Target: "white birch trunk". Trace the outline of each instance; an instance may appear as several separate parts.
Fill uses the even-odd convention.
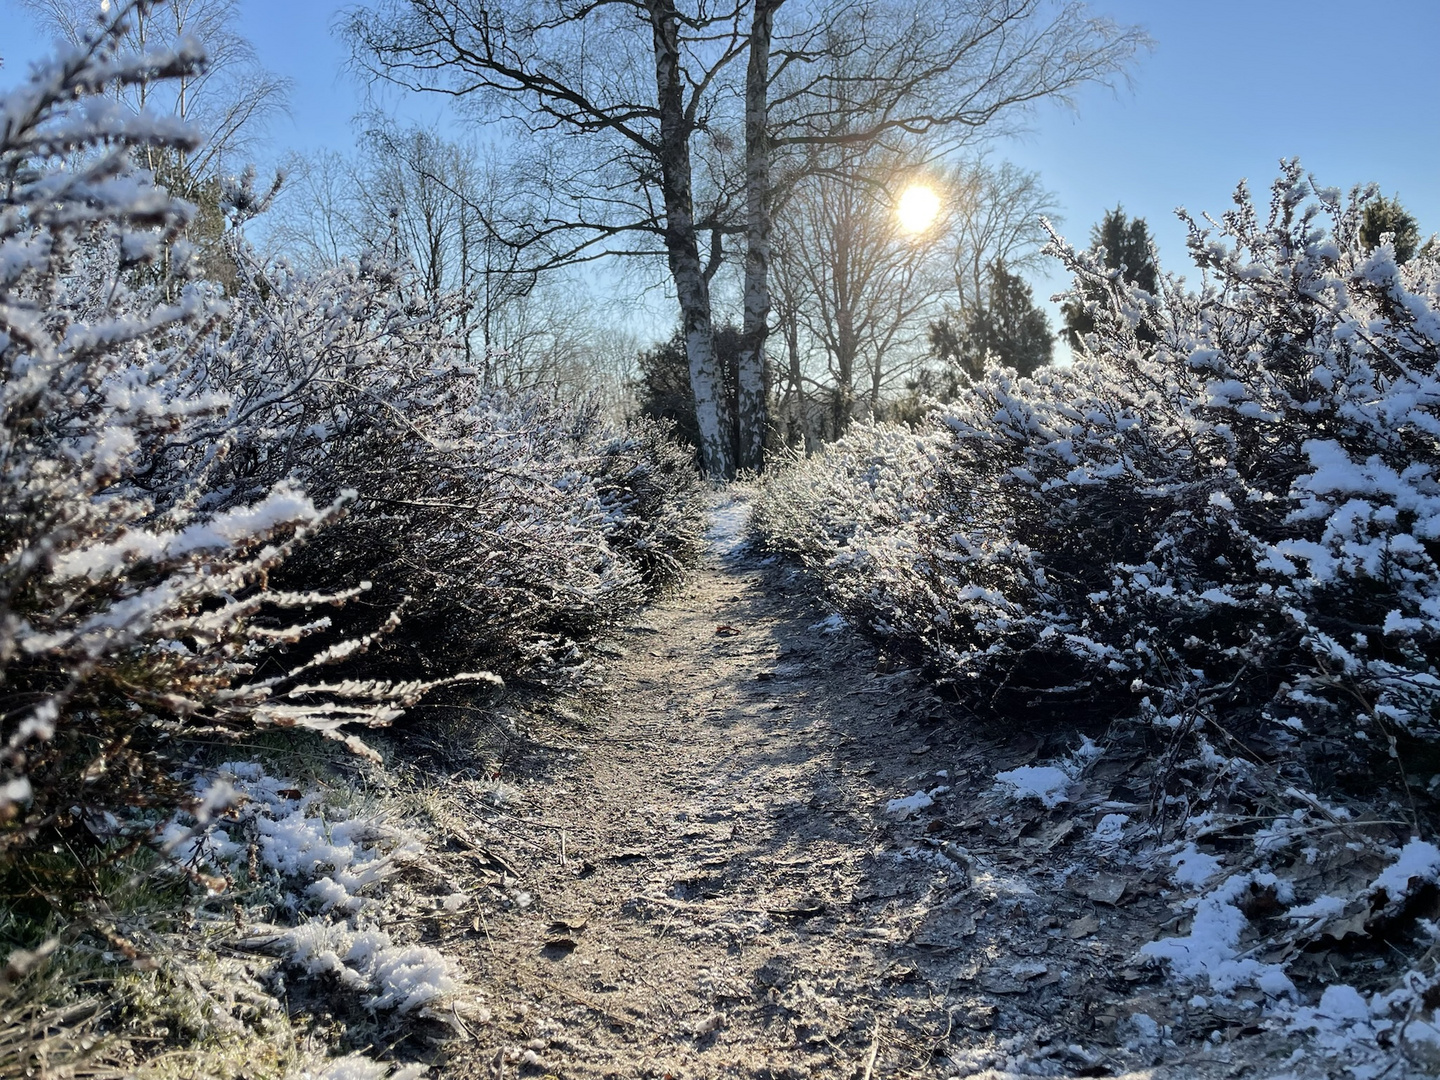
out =
[[[732,479],[736,470],[731,448],[733,423],[715,352],[709,288],[700,257],[694,221],[689,141],[690,125],[684,109],[684,86],[678,38],[678,19],[673,0],[645,0],[653,30],[660,129],[659,153],[665,213],[664,240],[682,314],[682,324],[701,446],[702,468],[714,479]]]
[[[742,340],[737,361],[739,466],[758,472],[763,468],[765,431],[768,425],[765,371],[765,352],[771,303],[768,278],[771,259],[771,154],[768,109],[769,62],[774,14],[784,0],[755,0],[748,50],[745,121],[746,131],[746,224],[747,246],[744,278]]]

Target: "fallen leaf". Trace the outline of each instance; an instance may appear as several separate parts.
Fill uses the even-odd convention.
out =
[[[1066,925],[1065,930],[1066,936],[1072,939],[1081,939],[1097,932],[1100,928],[1100,922],[1096,916],[1091,913],[1074,920]]]
[[[716,628],[715,634],[722,637],[739,635],[741,631],[733,626],[727,625],[721,625]]]
[[[707,1018],[692,1025],[690,1029],[691,1034],[697,1038],[715,1032],[725,1025],[725,1015],[717,1012]]]
[[[913,980],[919,975],[915,968],[902,965],[897,965],[885,971],[881,977],[884,982],[895,985],[899,985]]]
[[[1352,933],[1363,937],[1367,934],[1366,926],[1370,919],[1369,905],[1352,905],[1346,909],[1349,913],[1344,916],[1330,919],[1325,923],[1318,936],[1331,938],[1338,942],[1343,940]]]
[[[791,906],[767,909],[768,914],[775,916],[802,919],[814,917],[824,913],[825,909],[825,903],[818,898],[808,897]]]
[[[769,958],[756,970],[756,980],[759,985],[766,987],[781,987],[789,981],[795,972],[795,965],[793,960],[786,956],[778,954]]]
[[[1075,819],[1066,819],[1048,831],[1039,838],[1042,844],[1041,850],[1047,853],[1051,851],[1069,836],[1076,827]]]
[[[1120,876],[1106,873],[1099,873],[1091,877],[1072,884],[1071,889],[1095,903],[1117,906],[1128,888],[1128,881]]]

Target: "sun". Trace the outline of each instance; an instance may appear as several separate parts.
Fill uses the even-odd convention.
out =
[[[912,233],[922,233],[932,225],[939,213],[941,201],[937,192],[931,187],[921,184],[914,184],[905,189],[896,204],[896,211],[901,227],[906,231]]]

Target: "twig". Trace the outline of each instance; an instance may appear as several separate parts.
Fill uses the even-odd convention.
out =
[[[609,1010],[599,1003],[584,995],[558,984],[546,983],[547,991],[556,993],[604,1017],[606,1021],[615,1026],[633,1029],[637,1027],[634,1022]]]
[[[878,1053],[879,1043],[880,1024],[877,1016],[873,1034],[861,1080],[871,1080]]]
[[[493,819],[486,821],[486,824],[500,830],[519,842],[537,850],[544,851],[544,845],[535,842],[527,838],[515,829],[510,828],[496,820]]]

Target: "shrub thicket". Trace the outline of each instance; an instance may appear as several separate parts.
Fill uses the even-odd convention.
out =
[[[188,354],[225,308],[211,288],[188,279],[189,256],[179,238],[193,208],[172,198],[132,163],[142,150],[178,151],[191,145],[184,129],[148,115],[131,116],[105,95],[128,84],[196,73],[203,58],[189,47],[124,57],[113,49],[117,34],[101,32],[4,99],[0,126],[0,545],[0,859],[23,850],[46,831],[112,837],[111,812],[175,799],[154,747],[175,732],[272,724],[311,726],[333,734],[343,721],[384,722],[415,697],[413,689],[378,685],[329,686],[310,682],[314,665],[257,664],[279,644],[297,641],[318,624],[296,610],[355,596],[302,595],[266,588],[266,578],[305,538],[339,518],[347,494],[320,508],[283,478],[224,510],[204,506],[206,476],[171,473],[163,484],[150,481],[165,457],[209,428],[226,403],[189,379]]]
[[[1388,246],[1366,252],[1358,231],[1370,193],[1314,190],[1288,162],[1263,218],[1242,187],[1217,236],[1190,220],[1190,249],[1205,278],[1199,293],[1166,281],[1154,295],[1059,242],[1056,246],[1097,315],[1087,352],[1068,370],[1041,370],[1031,380],[996,371],[934,417],[933,450],[895,456],[905,437],[882,426],[865,430],[768,482],[754,520],[769,544],[806,552],[842,607],[880,633],[911,642],[971,699],[999,705],[1050,701],[1108,716],[1139,705],[1162,717],[1218,714],[1367,739],[1436,734],[1440,616],[1440,447],[1440,265],[1419,258],[1400,268]]]
[[[433,679],[480,667],[510,676],[567,652],[575,639],[605,628],[674,578],[699,553],[702,512],[698,473],[660,428],[644,421],[621,433],[602,425],[594,402],[562,403],[538,393],[485,390],[449,329],[457,297],[424,295],[411,274],[378,256],[311,276],[258,266],[242,247],[234,255],[244,269],[230,320],[201,346],[198,360],[206,385],[224,391],[233,402],[222,432],[231,449],[215,473],[218,494],[228,505],[287,477],[322,498],[352,489],[355,503],[347,517],[288,563],[276,580],[294,588],[333,590],[358,579],[373,582],[341,627],[355,632],[400,608],[400,629],[377,641],[364,660],[367,671],[402,679]]]
[[[517,673],[614,620],[674,577],[699,548],[702,514],[697,473],[658,428],[605,431],[593,410],[536,396],[487,394],[456,360],[464,351],[446,327],[457,298],[424,296],[404,269],[375,258],[312,277],[258,265],[232,236],[233,296],[199,279],[184,231],[194,212],[135,164],[148,151],[165,160],[193,146],[182,124],[120,107],[114,91],[130,85],[196,75],[205,63],[197,46],[125,55],[116,44],[141,1],[117,8],[86,42],[36,71],[24,88],[0,98],[0,762],[0,866],[12,865],[48,836],[68,850],[124,851],[151,840],[164,811],[187,800],[161,751],[178,735],[303,726],[345,739],[343,725],[388,723],[440,683],[489,669]],[[246,181],[228,185],[222,206],[236,224],[264,201]]]

